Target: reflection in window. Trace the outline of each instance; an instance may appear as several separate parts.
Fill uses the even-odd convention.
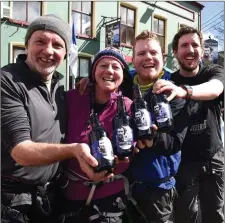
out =
[[[82,2],[79,1],[75,2],[71,2],[71,4],[72,12],[71,10],[72,21],[74,21],[75,25],[76,34],[81,34],[91,36],[91,26],[92,6],[92,2],[90,1]]]
[[[122,6],[120,7],[121,23],[121,43],[123,43],[129,45],[133,45],[135,36],[135,11],[132,9]]]
[[[24,47],[14,46],[13,47],[13,63],[16,63],[16,60],[19,54],[24,54],[25,52],[25,48]]]
[[[157,35],[159,39],[161,47],[162,47],[163,52],[165,52],[165,20],[154,17],[153,24],[153,30]]]
[[[14,19],[22,21],[31,22],[39,16],[41,15],[41,2],[30,2],[20,1],[18,2],[14,1],[13,4],[13,10],[12,14],[13,18]]]

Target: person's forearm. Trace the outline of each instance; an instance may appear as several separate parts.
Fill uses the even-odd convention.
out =
[[[58,144],[38,143],[29,141],[25,141],[25,142],[20,143],[13,148],[12,151],[11,155],[14,160],[18,163],[23,166],[34,166],[51,164],[65,159],[71,158],[76,156],[75,152],[76,148],[75,148],[77,144]]]
[[[212,100],[218,97],[223,91],[223,85],[221,81],[217,80],[211,80],[211,81],[198,85],[192,86],[193,92],[191,97],[190,98],[190,99],[197,100]],[[184,97],[186,97],[187,93],[186,91]]]

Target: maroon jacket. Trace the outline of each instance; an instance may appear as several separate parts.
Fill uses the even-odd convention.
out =
[[[90,113],[90,95],[85,95],[81,96],[77,90],[71,90],[67,92],[66,98],[68,113],[67,134],[66,139],[66,143],[88,143],[88,135],[92,129],[90,127],[86,132],[86,128],[85,124],[89,117]],[[66,162],[66,169],[70,168],[70,173],[75,171],[75,175],[81,180],[75,181],[69,181],[68,185],[63,189],[64,194],[67,199],[72,200],[86,200],[89,194],[91,188],[84,184],[85,178],[88,179],[87,175],[82,171],[77,160],[75,159],[71,159]],[[104,111],[99,114],[99,120],[102,126],[108,134],[109,138],[112,139],[113,127],[113,119],[116,114],[117,108],[117,98],[115,94],[112,94],[110,101],[105,107]],[[124,190],[124,184],[122,179],[120,180],[116,180],[112,182],[106,183],[96,188],[93,198],[93,200],[98,199],[115,194],[123,190]],[[129,163],[121,163],[116,166],[115,170],[115,174],[120,174],[127,170]],[[130,114],[130,106],[132,102],[129,98],[124,97],[125,104],[128,114]]]

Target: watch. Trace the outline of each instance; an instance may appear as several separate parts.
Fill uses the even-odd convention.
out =
[[[191,86],[187,85],[181,85],[180,87],[184,89],[187,93],[186,99],[190,99],[193,93],[193,88]]]

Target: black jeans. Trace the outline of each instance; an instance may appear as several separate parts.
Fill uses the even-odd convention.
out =
[[[50,190],[46,190],[46,195],[48,204],[47,209],[45,208],[46,204],[43,199],[38,193],[34,195],[35,197],[35,206],[32,205],[32,195],[29,193],[15,193],[2,191],[5,189],[3,188],[2,187],[1,196],[1,201],[2,207],[8,207],[7,211],[2,212],[2,222],[7,223],[51,223],[56,222],[55,218],[56,212],[55,214],[55,209],[58,205],[57,200],[55,195],[58,188],[54,184],[52,187],[52,185],[48,187],[52,189]],[[44,211],[48,209],[50,212],[46,215],[42,212]],[[12,215],[17,215],[20,217],[13,218],[12,219]]]
[[[146,188],[146,190],[141,193],[140,192],[136,193],[134,191],[132,197],[137,201],[138,205],[145,216],[150,223],[165,223],[169,220],[171,215],[173,211],[173,202],[176,196],[177,196],[176,189],[174,188],[168,190],[160,188]],[[134,204],[129,203],[128,208],[129,206],[129,212],[132,217],[132,219],[133,223],[146,223],[146,222],[142,217],[136,210],[133,205]]]
[[[61,196],[61,204],[59,207],[59,215],[57,223],[92,223],[128,223],[128,219],[126,213],[126,199],[124,191],[98,200],[92,200],[90,204],[88,206],[84,206],[86,201],[79,201],[67,200],[65,197]],[[115,213],[122,212],[121,216],[110,217],[102,216],[98,217],[94,220],[90,220],[90,217],[95,215],[99,213],[98,211],[102,212],[106,212]],[[122,207],[117,203],[118,199],[119,198],[120,198],[122,202]]]
[[[224,223],[224,215],[223,211],[224,203],[224,161],[224,152],[219,150],[214,156],[211,161],[211,169],[207,169],[204,163],[193,163],[185,164],[181,163],[176,179],[177,183],[178,198],[174,204],[174,215],[176,223],[198,223],[199,221],[203,223]]]

